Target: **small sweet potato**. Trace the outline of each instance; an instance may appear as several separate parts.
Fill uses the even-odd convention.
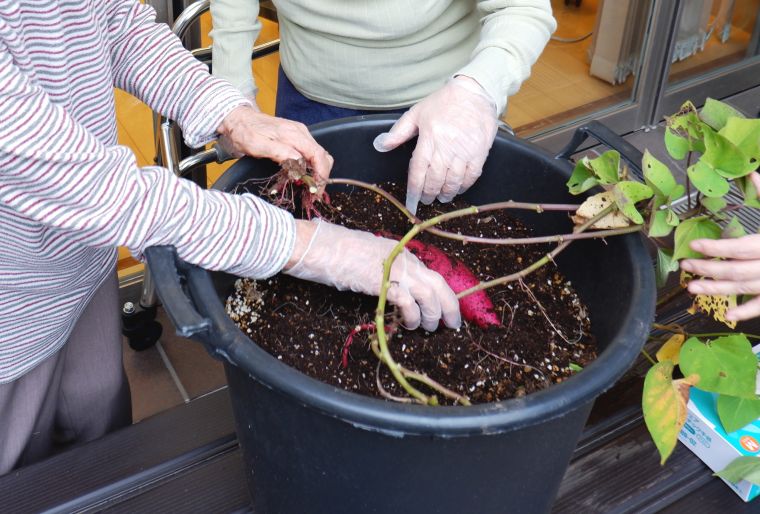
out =
[[[434,245],[412,240],[406,244],[406,248],[430,269],[439,273],[456,294],[479,284],[481,282],[466,265],[461,261],[448,255]],[[478,291],[459,299],[460,308],[463,319],[473,323],[482,328],[502,325],[494,310],[494,305],[485,291]],[[399,240],[398,236],[391,234],[383,233],[378,235]]]

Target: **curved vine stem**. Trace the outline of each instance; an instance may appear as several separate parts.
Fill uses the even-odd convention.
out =
[[[385,329],[385,309],[388,291],[391,286],[390,273],[392,265],[396,258],[403,250],[406,244],[421,232],[436,224],[458,217],[480,213],[480,207],[474,206],[439,215],[420,223],[416,224],[404,235],[385,260],[383,266],[383,277],[375,316],[376,332],[373,348],[376,342],[376,352],[381,360],[386,364],[394,377],[407,393],[421,403],[436,405],[438,401],[436,395],[428,396],[410,384],[407,379],[412,379],[427,385],[449,397],[454,393],[448,390],[444,392],[441,385],[431,381],[427,376],[414,372],[405,369],[393,359],[388,346],[387,335]],[[554,250],[521,271],[508,276],[482,283],[474,287],[461,292],[458,298],[511,281],[518,280],[549,262],[553,262],[554,258],[571,243],[572,239],[562,241]],[[612,204],[584,223],[574,229],[574,235],[585,231],[614,210],[616,206]],[[615,230],[616,235],[643,230],[641,226]],[[462,396],[468,405],[469,400]]]
[[[542,258],[516,273],[479,284],[458,294],[458,298],[499,285],[520,279],[550,262],[574,240],[605,237],[642,231],[642,226],[635,226],[618,229],[584,232],[614,210],[614,204],[609,206],[581,225],[575,228],[571,234],[525,238],[484,238],[453,233],[435,228],[437,224],[463,216],[505,209],[521,209],[541,213],[547,211],[576,211],[580,205],[566,204],[547,204],[507,201],[469,207],[438,215],[428,220],[422,221],[410,212],[398,199],[378,186],[354,179],[333,178],[328,180],[328,184],[350,185],[367,189],[386,199],[410,220],[413,226],[394,247],[383,263],[383,276],[375,316],[376,332],[371,344],[373,351],[381,362],[385,364],[395,379],[413,400],[423,404],[438,405],[437,396],[424,394],[408,381],[413,380],[423,384],[440,394],[464,405],[470,405],[468,398],[448,389],[423,374],[409,370],[395,361],[390,352],[385,325],[385,311],[388,291],[391,287],[390,272],[394,261],[408,243],[421,232],[426,231],[433,235],[466,242],[497,245],[530,244],[558,242],[557,247]],[[382,394],[388,398],[392,395]]]
[[[437,236],[469,243],[497,245],[534,244],[558,242],[575,238],[581,239],[597,237],[605,237],[605,235],[616,235],[616,233],[602,234],[603,231],[595,232],[598,236],[587,234],[583,236],[571,234],[548,236],[543,236],[531,238],[486,238],[449,232],[430,226],[426,231],[431,234]],[[481,213],[498,210],[509,209],[528,210],[539,213],[547,211],[576,211],[580,206],[576,204],[549,204],[506,201],[478,206],[478,212]],[[415,225],[422,224],[421,220],[413,214],[394,196],[376,185],[353,179],[333,178],[328,180],[328,184],[350,185],[363,188],[376,193],[390,202]]]

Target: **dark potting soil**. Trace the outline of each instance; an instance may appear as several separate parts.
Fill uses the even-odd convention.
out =
[[[586,309],[573,288],[551,262],[523,279],[488,291],[503,326],[484,329],[465,322],[460,330],[441,328],[434,332],[398,330],[389,338],[390,350],[397,361],[407,368],[424,373],[446,387],[468,397],[472,403],[493,402],[527,394],[564,380],[596,357],[596,346]],[[362,331],[355,336],[349,350],[347,368],[342,366],[342,351],[348,335],[355,327],[373,321],[377,298],[349,292],[339,292],[329,287],[279,275],[264,281],[238,280],[226,304],[228,314],[250,338],[276,358],[310,376],[332,385],[369,396],[381,396],[376,380],[378,375],[385,392],[398,396],[406,395],[383,365],[378,372],[378,360],[370,349],[368,332]],[[482,282],[516,272],[544,256],[551,245],[496,246],[473,244],[422,234],[417,239],[430,243],[466,263]],[[410,227],[408,220],[387,201],[373,192],[357,188],[349,192],[339,192],[331,196],[332,210],[323,213],[335,223],[372,232],[385,230],[402,236]],[[531,233],[523,224],[503,211],[456,219],[441,225],[443,229],[464,234],[498,238],[527,236]],[[439,213],[468,206],[460,200],[447,204],[420,205],[418,216],[426,220]],[[402,199],[404,191],[394,185],[382,184],[385,189]]]

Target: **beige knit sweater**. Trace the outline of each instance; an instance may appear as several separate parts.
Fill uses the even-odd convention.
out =
[[[410,106],[443,85],[450,76],[466,75],[480,83],[493,99],[499,113],[504,111],[508,95],[516,93],[556,27],[549,0],[276,0],[281,40],[280,55],[282,68],[298,90],[307,97],[327,104],[349,108],[381,110]],[[211,0],[214,75],[226,78],[246,95],[256,91],[250,65],[250,51],[262,25],[257,21],[259,0]]]

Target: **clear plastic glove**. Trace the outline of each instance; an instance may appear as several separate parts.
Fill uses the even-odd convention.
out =
[[[374,141],[375,149],[382,152],[390,151],[417,135],[419,137],[409,165],[406,206],[414,214],[419,200],[428,205],[437,197],[440,202],[448,202],[471,187],[481,174],[483,165],[496,135],[498,121],[495,103],[477,82],[467,76],[459,76],[415,105],[396,122],[389,132],[381,134]]]
[[[317,219],[308,222],[314,230],[306,248],[297,263],[283,272],[294,277],[328,285],[340,290],[348,290],[375,296],[379,295],[383,271],[383,262],[398,241],[379,237],[367,232],[353,230]],[[390,276],[391,286],[388,291],[387,300],[399,308],[405,328],[414,329],[421,325],[426,331],[434,331],[442,318],[448,327],[459,328],[461,323],[458,301],[455,294],[439,274],[427,268],[406,249],[395,259]]]
[[[686,259],[681,262],[681,269],[705,278],[691,280],[688,285],[689,292],[693,294],[720,295],[760,295],[760,238],[760,234],[753,234],[738,238],[716,240],[704,239],[694,240],[689,244],[692,249],[705,255],[706,259]],[[731,321],[738,321],[760,316],[760,296],[757,296],[743,304],[728,310],[725,317]],[[760,175],[756,172],[749,176],[759,193],[760,191]],[[713,260],[712,257],[718,257],[724,260]]]

